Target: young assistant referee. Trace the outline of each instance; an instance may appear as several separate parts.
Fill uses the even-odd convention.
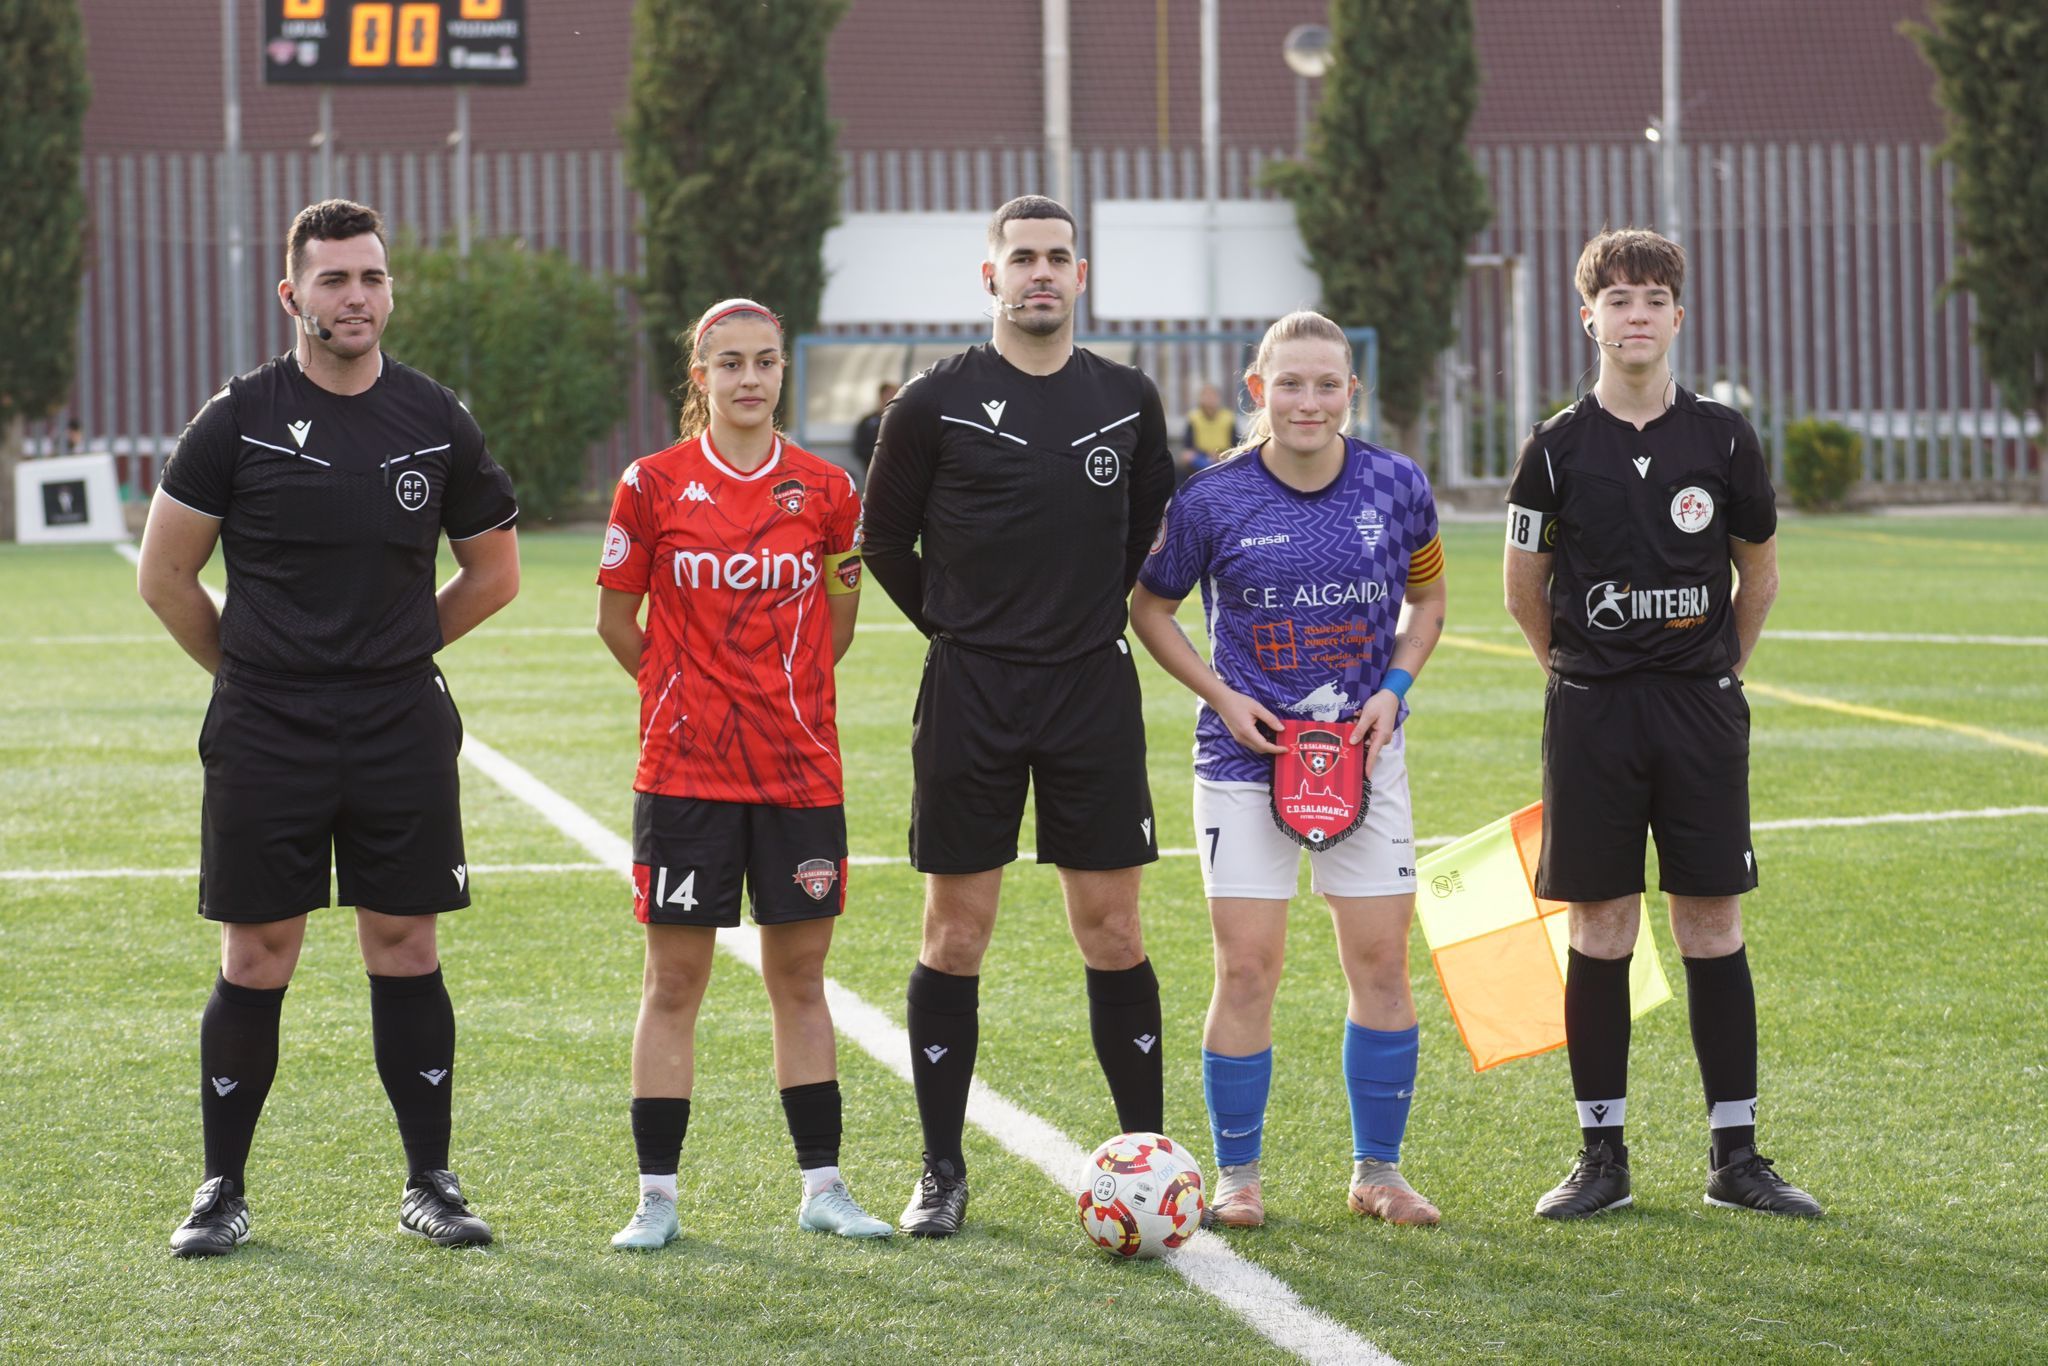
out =
[[[1124,633],[1127,598],[1172,492],[1172,464],[1161,400],[1147,376],[1073,345],[1074,308],[1087,278],[1071,213],[1051,199],[1029,195],[1006,203],[992,217],[980,278],[993,300],[993,340],[940,362],[905,386],[884,413],[866,496],[865,555],[871,574],[930,642],[913,722],[912,864],[927,875],[922,946],[908,986],[907,1020],[926,1169],[900,1221],[908,1234],[940,1238],[960,1230],[968,1200],[961,1135],[978,1042],[978,973],[995,922],[1003,866],[1014,860],[1027,788],[1035,788],[1038,861],[1058,866],[1070,927],[1085,961],[1092,1036],[1123,1130],[1159,1130],[1164,1120],[1159,988],[1143,947],[1138,910],[1140,868],[1158,857],[1137,675]]]
[[[451,390],[382,354],[379,342],[394,305],[385,238],[375,210],[334,199],[301,210],[291,227],[279,303],[298,323],[295,349],[221,388],[185,429],[153,500],[140,556],[139,592],[180,646],[215,678],[198,743],[204,771],[199,913],[222,924],[221,969],[199,1026],[205,1177],[170,1246],[178,1257],[227,1255],[250,1236],[245,1161],[277,1064],[280,1013],[313,909],[328,906],[330,855],[343,904],[352,906],[369,981],[375,1062],[394,1110],[409,1170],[400,1205],[400,1229],[444,1246],[486,1244],[493,1237],[448,1169],[456,1023],[436,951],[436,916],[470,904],[456,766],[462,723],[433,655],[513,599],[519,578],[513,486]],[[197,577],[220,543],[229,592],[219,613]],[[459,571],[436,591],[434,559],[445,531]]]

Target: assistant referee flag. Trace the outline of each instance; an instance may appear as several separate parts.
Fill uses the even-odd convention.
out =
[[[1565,1044],[1564,986],[1569,938],[1565,903],[1536,897],[1533,880],[1543,832],[1541,801],[1485,826],[1419,860],[1418,914],[1445,997],[1477,1071],[1556,1048]],[[1647,914],[1643,916],[1630,967],[1632,1014],[1636,1018],[1671,998]]]

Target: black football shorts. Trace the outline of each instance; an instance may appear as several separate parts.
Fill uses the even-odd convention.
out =
[[[434,914],[469,905],[469,876],[461,826],[457,756],[463,735],[460,717],[440,670],[428,663],[365,679],[309,679],[274,675],[222,661],[198,744],[204,771],[199,910],[207,919],[252,923],[286,919],[329,905],[330,856],[338,882],[338,903],[395,915]]]
[[[1662,891],[1706,898],[1740,894],[1754,889],[1759,878],[1751,840],[1748,789],[1749,710],[1740,681],[1730,673],[1700,677],[1663,675],[1584,680],[1555,676],[1547,689],[1543,741],[1543,839],[1536,889],[1542,897],[1581,903],[1613,899],[1641,892],[1645,882],[1645,830],[1656,839]]]
[[[843,805],[800,808],[641,793],[636,794],[633,827],[634,912],[642,923],[723,927],[740,925],[742,891],[749,893],[753,916],[758,925],[785,923],[838,915],[844,907],[847,840]]]
[[[1060,664],[1038,665],[999,660],[937,638],[928,652],[913,721],[914,784],[909,849],[912,866],[926,873],[966,874],[1000,867],[1016,859],[1027,787],[1034,792],[1038,861],[1078,870],[1109,870],[1148,864],[1158,857],[1146,762],[1144,720],[1136,667],[1126,640],[1119,637],[1096,650]]]

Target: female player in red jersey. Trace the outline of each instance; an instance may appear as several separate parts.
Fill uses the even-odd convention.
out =
[[[647,930],[644,987],[633,1047],[631,1123],[640,1166],[640,1204],[613,1247],[659,1249],[677,1236],[676,1171],[690,1111],[696,1018],[710,974],[717,928],[739,926],[743,885],[760,928],[760,963],[772,1010],[775,1072],[803,1180],[800,1227],[852,1237],[887,1237],[892,1225],[861,1210],[838,1173],[841,1114],[833,1027],[823,988],[825,959],[844,898],[846,839],[832,669],[854,635],[860,578],[858,498],[847,472],[785,440],[773,424],[785,363],[781,325],[764,305],[738,298],[711,307],[694,328],[679,443],[630,465],[619,482],[599,572],[598,635],[640,686],[640,741],[634,819],[634,911]]]

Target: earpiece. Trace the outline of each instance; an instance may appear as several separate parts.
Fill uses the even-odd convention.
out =
[[[323,341],[332,339],[333,332],[321,324],[317,317],[303,313],[299,307],[295,295],[286,297],[286,307],[290,314],[301,321],[302,329],[316,335]]]
[[[1589,339],[1599,341],[1593,318],[1589,316],[1582,320],[1582,329]]]
[[[993,296],[997,294],[997,288],[992,277],[984,277],[987,292]]]

